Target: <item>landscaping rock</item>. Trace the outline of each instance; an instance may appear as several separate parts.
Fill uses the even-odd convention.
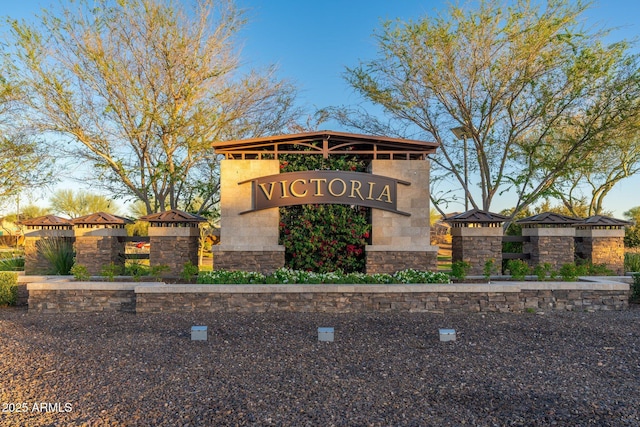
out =
[[[628,311],[571,312],[470,314],[396,313],[335,314],[323,313],[173,313],[169,314],[95,313],[42,314],[19,308],[0,309],[0,380],[1,424],[5,426],[89,425],[96,426],[212,426],[217,425],[374,426],[475,425],[479,426],[584,425],[613,426],[640,426],[640,329],[640,309],[634,306]],[[317,327],[334,326],[336,334],[333,343],[318,342]],[[193,325],[208,325],[208,341],[191,341],[190,330]],[[439,342],[439,328],[456,329],[457,341]]]

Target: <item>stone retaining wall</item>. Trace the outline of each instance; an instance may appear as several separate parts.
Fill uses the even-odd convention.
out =
[[[619,291],[551,290],[531,290],[518,292],[390,292],[386,293],[362,292],[240,293],[137,293],[136,311],[140,313],[179,312],[238,312],[242,313],[276,311],[287,312],[329,312],[334,313],[369,312],[522,312],[528,309],[545,310],[593,311],[598,310],[622,310],[628,308],[628,293]]]
[[[29,310],[47,313],[80,312],[99,312],[103,311],[118,312],[136,312],[136,300],[135,287],[146,284],[139,282],[122,282],[118,283],[102,282],[80,282],[62,281],[56,279],[50,282],[32,283],[27,284]],[[146,283],[148,287],[160,285],[155,283]]]
[[[46,313],[79,312],[100,312],[105,311],[136,312],[135,294],[133,290],[70,290],[48,291],[37,291],[29,290],[29,310],[37,311]]]
[[[585,311],[608,310],[623,310],[628,308],[629,284],[613,282],[594,283],[576,282],[539,283],[511,282],[506,284],[392,285],[165,285],[156,283],[100,284],[83,284],[79,282],[62,283],[41,283],[29,285],[29,310],[45,312],[116,311],[134,311],[138,313],[179,312],[331,312],[335,313],[364,312],[522,312],[528,309]]]

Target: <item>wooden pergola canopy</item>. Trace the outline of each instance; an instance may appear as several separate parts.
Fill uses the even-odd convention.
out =
[[[212,146],[218,154],[225,155],[226,159],[278,159],[279,154],[300,154],[321,155],[326,158],[331,155],[354,155],[362,159],[420,160],[424,160],[429,154],[433,154],[438,146],[437,143],[386,137],[336,132],[332,131],[317,131],[313,132],[265,137],[252,139],[220,142],[213,143]]]

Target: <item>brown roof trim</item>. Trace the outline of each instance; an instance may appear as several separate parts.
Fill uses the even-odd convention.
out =
[[[70,221],[75,225],[81,224],[88,225],[118,225],[131,224],[135,222],[127,218],[118,216],[103,212],[95,213],[76,218]]]
[[[31,226],[72,226],[71,220],[53,215],[46,215],[39,217],[35,218],[21,221],[19,223],[20,225]]]
[[[468,223],[497,223],[504,222],[509,219],[509,217],[499,214],[481,210],[477,209],[473,209],[465,212],[448,217],[444,219],[445,222]]]
[[[432,142],[368,135],[329,131],[316,131],[303,133],[280,135],[242,140],[214,142],[212,146],[218,154],[224,154],[228,159],[243,158],[248,155],[259,157],[264,154],[272,154],[277,158],[278,154],[301,153],[300,148],[310,148],[304,153],[311,154],[321,154],[325,157],[332,154],[352,154],[378,158],[378,156],[389,156],[393,158],[419,158],[424,159],[429,154],[433,154],[439,144]],[[312,144],[322,142],[321,146],[316,146]]]
[[[516,221],[516,223],[523,225],[561,225],[572,226],[582,221],[582,218],[572,217],[568,216],[551,212],[545,212],[525,218]]]
[[[585,226],[588,227],[600,227],[604,226],[623,227],[627,226],[632,225],[633,222],[614,218],[600,215],[594,215],[583,220],[575,224],[581,227]]]
[[[184,223],[205,222],[208,220],[201,216],[175,209],[167,211],[151,214],[138,218],[144,221],[152,222],[175,223]]]

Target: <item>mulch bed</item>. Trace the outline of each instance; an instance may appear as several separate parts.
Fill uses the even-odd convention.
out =
[[[95,426],[218,426],[223,425],[342,426],[520,426],[543,425],[570,426],[640,426],[640,309],[635,305],[623,312],[550,312],[543,314],[393,314],[377,313],[355,314],[284,313],[243,314],[199,313],[141,315],[117,313],[81,314],[37,314],[22,308],[0,308],[0,425],[10,426],[90,425]],[[208,341],[190,341],[190,327],[205,324],[209,329]],[[335,327],[335,342],[318,342],[317,327]],[[438,328],[454,328],[457,332],[456,342],[439,342]]]

